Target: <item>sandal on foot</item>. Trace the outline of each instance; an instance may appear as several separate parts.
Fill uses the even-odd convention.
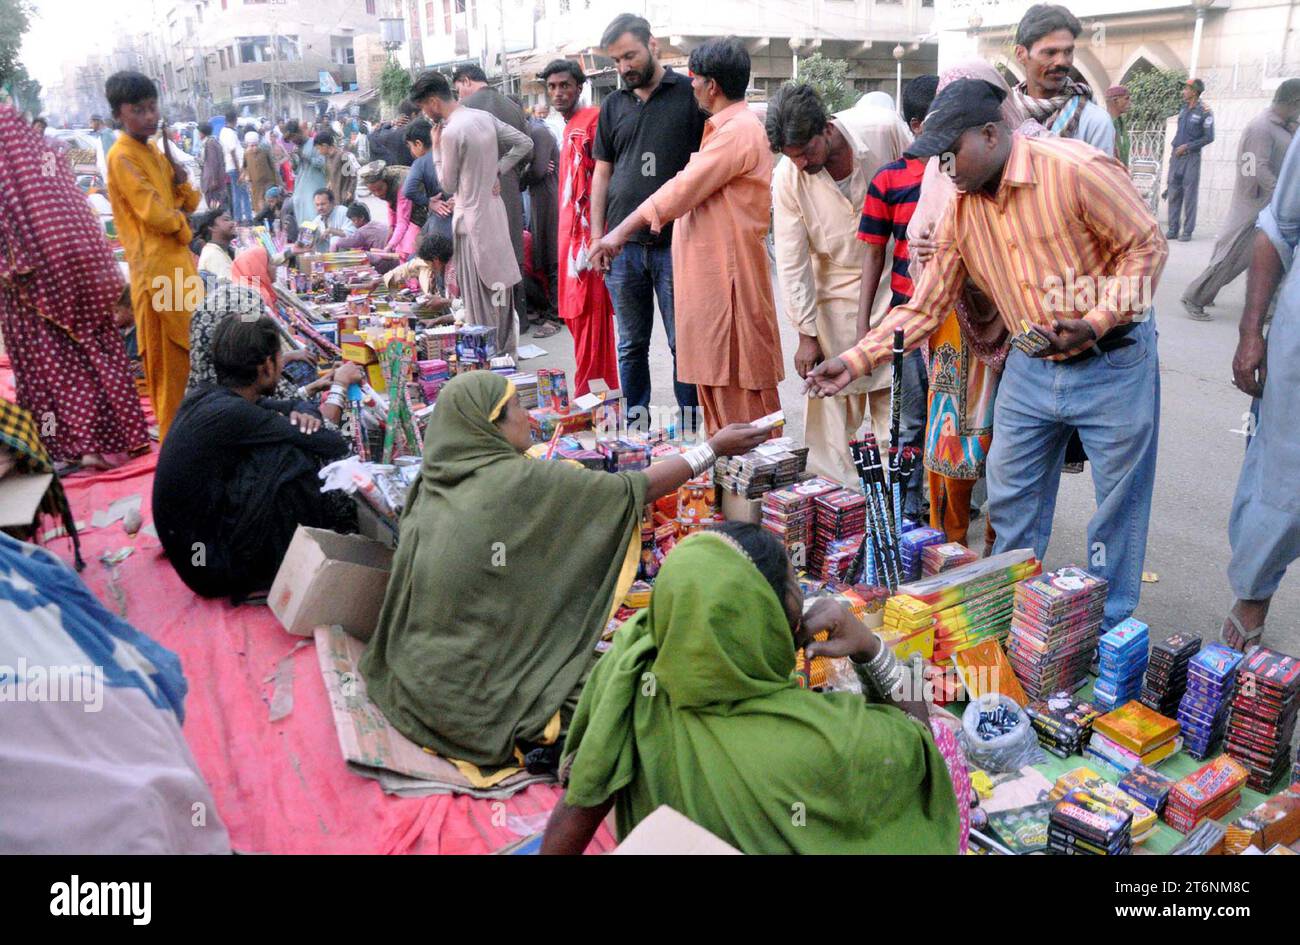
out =
[[[1241,653],[1249,652],[1254,646],[1258,645],[1265,631],[1265,623],[1251,631],[1247,631],[1242,624],[1239,617],[1229,611],[1220,633],[1220,641],[1232,648],[1233,644],[1227,639],[1226,631],[1230,623],[1235,629],[1242,639]]]
[[[534,339],[546,339],[560,332],[560,326],[556,324],[548,322],[544,322],[534,328],[531,334]]]

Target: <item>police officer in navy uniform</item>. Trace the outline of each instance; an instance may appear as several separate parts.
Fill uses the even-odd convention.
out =
[[[1190,79],[1181,92],[1184,104],[1178,115],[1177,130],[1172,143],[1173,152],[1168,173],[1167,184],[1169,225],[1166,237],[1171,240],[1189,241],[1195,225],[1201,164],[1201,149],[1214,140],[1214,121],[1212,111],[1200,101],[1205,85],[1200,79]]]

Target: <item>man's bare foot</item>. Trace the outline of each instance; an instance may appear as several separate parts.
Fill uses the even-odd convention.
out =
[[[1271,599],[1259,601],[1238,600],[1234,605],[1221,630],[1221,639],[1228,645],[1243,652],[1260,643]]]

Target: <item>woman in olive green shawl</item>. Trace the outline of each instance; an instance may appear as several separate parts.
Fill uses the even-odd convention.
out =
[[[792,574],[774,577],[767,561],[760,572],[749,546],[765,555],[766,532],[731,530],[745,537],[745,547],[728,535],[708,530],[684,540],[670,553],[658,575],[650,606],[622,627],[585,687],[565,747],[565,766],[570,768],[567,793],[549,823],[542,852],[581,852],[613,801],[620,838],[659,805],[668,805],[746,853],[956,853],[960,824],[953,789],[943,758],[924,722],[924,707],[872,705],[852,693],[822,694],[799,688],[794,679],[795,633],[803,600]],[[830,629],[832,641],[815,645],[823,654],[870,658],[879,640],[835,602],[811,610],[798,631],[801,640],[818,629]],[[783,600],[777,595],[774,580],[783,585]]]
[[[558,742],[613,606],[635,575],[642,505],[677,488],[694,474],[684,458],[670,457],[644,472],[610,473],[587,470],[565,462],[531,460],[520,454],[530,445],[528,418],[509,380],[488,371],[454,377],[441,391],[427,431],[422,473],[409,494],[400,525],[400,539],[378,626],[359,665],[370,697],[403,736],[456,763],[476,786],[486,786],[516,771],[529,751],[551,744],[552,768],[558,759]],[[746,451],[767,435],[750,425],[735,425],[717,433],[708,443],[719,456]]]

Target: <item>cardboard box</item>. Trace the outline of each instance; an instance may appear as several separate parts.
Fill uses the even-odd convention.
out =
[[[726,521],[733,521],[748,522],[754,524],[761,524],[763,497],[747,498],[730,492],[724,489],[718,489],[719,499],[719,510]]]
[[[33,524],[42,501],[54,479],[53,474],[24,475],[15,473],[0,479],[0,528],[27,528]]]
[[[355,535],[344,535],[327,530],[299,526],[273,583],[268,600],[269,607],[289,633],[310,637],[318,625],[339,625],[358,639],[367,640],[373,634],[383,602],[392,562],[392,550],[373,540]]]
[[[741,855],[741,852],[670,807],[661,805],[635,827],[613,852],[614,855]]]

